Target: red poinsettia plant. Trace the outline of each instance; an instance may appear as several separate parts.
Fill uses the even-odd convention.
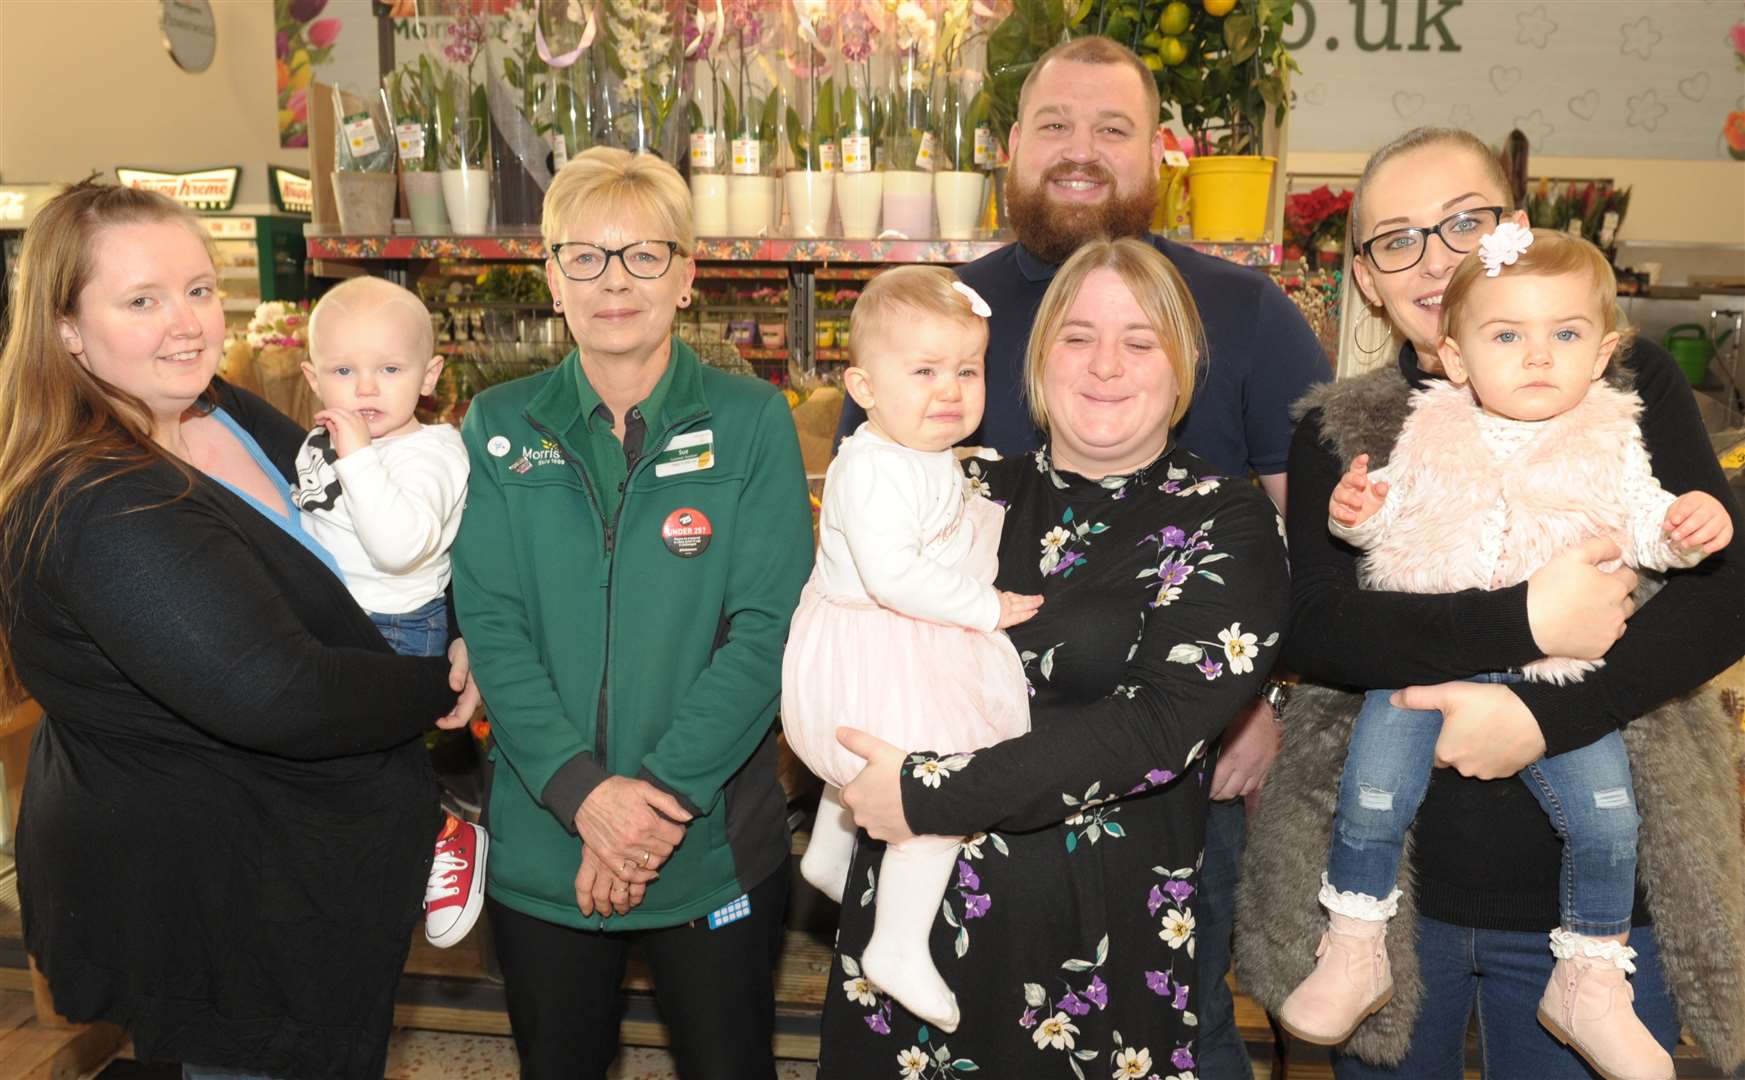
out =
[[[1286,246],[1303,253],[1323,247],[1337,248],[1343,245],[1353,193],[1349,189],[1334,193],[1327,184],[1309,191],[1287,196],[1284,214]]]

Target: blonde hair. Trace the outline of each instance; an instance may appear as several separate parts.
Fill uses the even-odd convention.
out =
[[[1584,239],[1554,230],[1534,229],[1532,244],[1519,254],[1515,262],[1501,268],[1498,277],[1584,275],[1591,284],[1595,302],[1601,314],[1602,334],[1618,331],[1622,337],[1620,345],[1626,344],[1633,332],[1616,304],[1616,278],[1610,263],[1597,247]],[[1468,304],[1473,286],[1486,277],[1486,270],[1475,249],[1458,264],[1443,291],[1440,330],[1444,338],[1453,335]]]
[[[1048,433],[1051,424],[1043,394],[1044,379],[1053,344],[1090,273],[1100,269],[1112,269],[1128,288],[1156,334],[1173,371],[1177,385],[1177,398],[1169,422],[1172,428],[1186,412],[1194,392],[1198,367],[1207,347],[1201,319],[1187,287],[1176,268],[1148,242],[1132,238],[1099,238],[1080,247],[1061,267],[1045,293],[1032,326],[1025,362],[1025,386],[1032,418],[1039,429]]]
[[[410,357],[427,362],[434,352],[434,338],[429,310],[414,293],[389,280],[370,276],[361,276],[348,279],[330,290],[319,300],[310,314],[308,325],[308,341],[311,357],[318,360],[325,347],[320,328],[336,319],[360,315],[386,308],[399,308],[414,319],[418,328]]]
[[[633,154],[613,147],[592,147],[569,161],[552,180],[544,199],[541,225],[542,237],[548,247],[564,240],[564,225],[581,220],[610,220],[639,215],[652,219],[666,235],[634,238],[641,240],[672,239],[679,244],[681,255],[690,256],[696,248],[690,192],[685,182],[671,165],[651,153]]]
[[[872,341],[872,335],[883,333],[896,320],[903,316],[928,316],[986,328],[986,320],[974,313],[970,299],[954,287],[961,280],[951,269],[933,265],[907,265],[884,270],[871,280],[858,298],[851,312],[849,349],[852,363],[864,367],[863,356],[888,350],[889,338]]]
[[[1350,250],[1356,251],[1363,241],[1362,214],[1367,202],[1367,190],[1380,168],[1394,158],[1426,147],[1445,146],[1470,152],[1483,163],[1488,179],[1495,184],[1505,210],[1514,210],[1511,184],[1499,158],[1481,138],[1464,129],[1448,127],[1422,126],[1406,132],[1378,148],[1367,160],[1354,190],[1348,218],[1350,234]]]
[[[53,541],[58,512],[76,481],[86,477],[78,491],[163,460],[178,468],[192,491],[193,471],[153,443],[154,418],[145,402],[91,374],[68,349],[61,335],[61,323],[76,318],[81,294],[95,274],[97,234],[106,227],[170,222],[184,225],[211,250],[209,238],[190,211],[155,193],[87,181],[74,185],[46,203],[24,235],[18,264],[11,275],[10,322],[0,354],[0,703],[12,704],[26,696],[11,657],[11,632],[20,584]],[[92,479],[87,474],[98,465],[117,467]],[[201,395],[206,408],[215,405],[210,388]]]
[[[1035,61],[1020,88],[1017,117],[1021,125],[1025,116],[1032,86],[1048,63],[1059,61],[1095,65],[1119,65],[1127,67],[1138,75],[1143,89],[1147,112],[1145,116],[1137,118],[1142,127],[1154,129],[1161,121],[1161,103],[1155,76],[1132,50],[1109,37],[1090,35],[1053,46]],[[1153,131],[1147,130],[1141,133],[1150,137]]]

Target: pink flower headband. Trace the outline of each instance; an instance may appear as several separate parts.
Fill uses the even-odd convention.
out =
[[[1513,222],[1503,222],[1494,231],[1481,239],[1478,255],[1480,261],[1486,268],[1486,277],[1498,277],[1503,266],[1514,264],[1522,254],[1532,245],[1534,238],[1532,230]]]
[[[952,282],[952,288],[962,294],[969,300],[973,314],[983,318],[990,318],[992,314],[991,308],[978,292],[968,285],[960,281]]]

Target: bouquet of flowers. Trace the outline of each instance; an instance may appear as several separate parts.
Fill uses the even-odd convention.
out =
[[[309,305],[305,302],[270,301],[258,305],[245,331],[245,337],[251,347],[257,350],[269,345],[304,348],[307,344]]]
[[[1527,198],[1526,207],[1531,227],[1553,229],[1580,236],[1606,251],[1612,248],[1618,228],[1627,212],[1631,189],[1616,190],[1609,181],[1589,181],[1582,187],[1572,180],[1562,191],[1554,191],[1549,180],[1542,178]]]
[[[1348,189],[1335,194],[1326,184],[1310,191],[1289,195],[1286,200],[1284,216],[1286,246],[1303,253],[1319,250],[1341,250],[1347,233],[1349,213],[1353,193]]]

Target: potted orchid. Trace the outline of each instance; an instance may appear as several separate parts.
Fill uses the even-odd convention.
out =
[[[934,190],[939,219],[939,236],[949,239],[969,239],[986,197],[984,166],[992,165],[993,151],[984,83],[988,26],[996,14],[983,0],[947,0],[941,19],[935,95],[939,141]]]
[[[724,124],[729,136],[730,160],[728,230],[734,236],[767,236],[774,227],[777,204],[777,184],[773,173],[778,146],[777,139],[781,113],[781,91],[767,52],[767,38],[777,12],[768,0],[724,0],[723,46],[728,73],[724,81]]]
[[[439,165],[445,205],[453,231],[463,234],[481,234],[488,229],[491,205],[489,115],[486,90],[478,70],[487,30],[485,22],[465,1],[454,5],[454,14],[428,39],[437,73],[436,99]]]
[[[883,189],[881,150],[884,97],[874,89],[873,69],[881,26],[862,4],[855,4],[842,13],[837,25],[838,46],[842,60],[840,102],[837,114],[841,172],[837,180],[839,212],[845,237],[870,238],[878,235]]]
[[[536,0],[510,0],[498,16],[489,20],[485,44],[488,60],[485,77],[498,189],[498,222],[508,224],[533,224],[539,220],[544,193],[551,179],[552,149],[546,137],[551,128],[547,66],[540,55]]]
[[[589,51],[598,33],[598,12],[592,0],[567,0],[559,18],[553,4],[535,25],[535,47],[546,73],[546,112],[550,119],[546,135],[551,147],[553,174],[560,170],[569,160],[594,144],[595,96],[592,66],[588,61]]]
[[[682,95],[680,56],[683,0],[603,0],[604,30],[597,43],[602,50],[603,68],[597,68],[604,80],[602,99],[606,106],[609,144],[634,152],[650,152],[673,162],[678,152],[678,125],[668,123]]]
[[[886,118],[886,147],[890,155],[890,165],[883,178],[883,215],[885,231],[915,239],[931,234],[934,160],[937,140],[932,131],[931,87],[939,29],[934,13],[920,0],[903,0],[894,7],[891,35],[893,50],[891,98]]]
[[[726,114],[730,106],[721,68],[723,35],[727,15],[721,0],[700,6],[686,24],[684,38],[684,54],[691,67],[692,100],[689,109],[691,128],[689,150],[690,181],[695,229],[699,236],[720,236],[728,234],[728,168]]]
[[[832,43],[835,31],[829,0],[794,0],[788,7],[786,58],[795,83],[795,94],[786,112],[788,142],[793,154],[793,165],[784,176],[792,233],[798,237],[819,237],[826,233],[832,207],[837,154]]]
[[[427,56],[422,55],[404,64],[385,77],[386,96],[402,170],[402,180],[414,231],[437,235],[446,232],[449,226],[439,172],[438,102],[440,83],[438,71]]]

